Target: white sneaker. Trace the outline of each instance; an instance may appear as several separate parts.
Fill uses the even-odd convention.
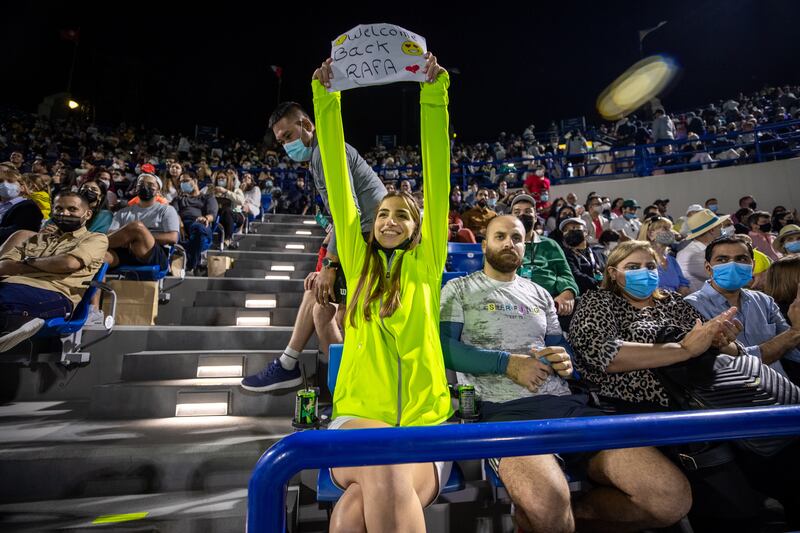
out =
[[[0,337],[0,353],[7,351],[33,336],[42,328],[45,322],[42,318],[35,318],[34,319],[24,324],[18,329]]]
[[[85,325],[104,325],[104,314],[102,310],[92,308],[89,313]]]

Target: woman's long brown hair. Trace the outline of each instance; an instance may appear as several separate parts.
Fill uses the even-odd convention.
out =
[[[357,327],[356,320],[357,313],[356,305],[362,292],[370,291],[366,297],[363,306],[363,314],[365,321],[371,320],[371,306],[374,301],[379,300],[383,297],[379,315],[384,318],[393,314],[401,304],[401,297],[400,277],[404,255],[400,255],[391,277],[387,280],[386,270],[379,255],[380,246],[375,236],[374,223],[367,241],[367,256],[363,265],[356,288],[352,296],[348,295],[348,311],[351,326]],[[421,216],[418,204],[412,196],[402,191],[388,193],[381,202],[378,207],[375,220],[377,220],[377,213],[386,200],[393,197],[399,197],[404,201],[411,214],[412,219],[416,225],[405,250],[409,251],[418,245],[420,241]]]

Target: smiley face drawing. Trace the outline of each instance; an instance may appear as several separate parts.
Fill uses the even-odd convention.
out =
[[[345,42],[347,38],[347,34],[344,34],[342,35],[334,41],[334,45],[336,46],[340,46]]]
[[[423,55],[422,48],[416,43],[412,41],[404,41],[401,46],[401,51],[408,55],[419,56]]]

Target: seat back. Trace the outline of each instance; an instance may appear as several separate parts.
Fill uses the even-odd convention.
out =
[[[118,275],[126,279],[132,279],[138,281],[159,281],[167,276],[170,270],[170,263],[175,250],[175,245],[170,245],[167,255],[166,269],[159,265],[119,265],[109,274]]]
[[[48,319],[43,326],[37,333],[36,337],[42,338],[47,337],[63,336],[71,334],[82,329],[87,320],[92,301],[98,289],[95,285],[89,284],[78,304],[74,307],[73,311],[69,317],[59,317]],[[107,263],[103,263],[98,271],[93,278],[93,281],[103,282],[109,266]]]
[[[448,242],[448,254],[454,253],[475,252],[482,252],[482,245],[479,243],[470,243]]]
[[[481,252],[456,252],[448,254],[447,263],[447,271],[459,271],[468,273],[472,273],[482,269],[483,268],[484,254]]]
[[[327,385],[332,396],[334,393],[338,373],[342,357],[343,348],[343,344],[331,344],[329,348]]]
[[[448,282],[459,277],[467,276],[467,272],[459,271],[453,271],[451,272],[444,272],[442,278],[442,287]]]

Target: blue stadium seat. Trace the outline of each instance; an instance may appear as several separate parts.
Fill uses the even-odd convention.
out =
[[[479,243],[468,243],[448,242],[448,254],[468,252],[482,252],[482,245]]]
[[[446,269],[448,271],[462,271],[468,273],[475,272],[483,268],[484,253],[480,252],[456,252],[454,253],[449,253],[447,258]]]
[[[342,496],[343,492],[340,488],[335,485],[330,474],[330,469],[320,469],[317,480],[317,500],[320,502],[327,502],[332,503],[337,501]],[[329,348],[328,376],[327,377],[329,390],[333,396],[342,355],[343,348],[343,344],[332,344]],[[460,468],[457,463],[453,463],[450,476],[441,491],[441,493],[448,493],[458,491],[464,489],[464,477]]]
[[[138,281],[157,281],[159,286],[159,303],[164,304],[170,301],[170,295],[167,291],[181,284],[185,278],[185,269],[181,267],[178,277],[178,281],[168,287],[164,287],[164,280],[169,273],[173,255],[179,254],[184,256],[184,267],[185,267],[185,252],[182,246],[178,244],[170,246],[167,255],[166,269],[160,265],[120,265],[109,273],[110,276],[115,276],[122,279]]]
[[[88,317],[91,302],[104,279],[109,266],[107,263],[103,263],[100,269],[94,277],[92,281],[98,283],[90,283],[88,287],[85,291],[80,301],[75,307],[72,313],[69,317],[59,317],[48,319],[35,336],[36,338],[61,337],[72,334],[82,329]]]

